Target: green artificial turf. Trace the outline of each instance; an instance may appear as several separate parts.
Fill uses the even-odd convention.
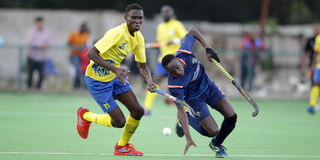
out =
[[[121,157],[112,155],[113,150],[122,133],[123,129],[109,128],[94,124],[91,126],[88,139],[84,140],[79,137],[76,128],[76,113],[79,106],[84,106],[97,113],[103,113],[89,94],[76,95],[62,94],[27,93],[0,93],[0,160],[14,160],[18,159],[29,160],[79,160],[83,159],[96,160],[122,159],[169,160],[195,160],[214,159],[214,155],[208,146],[210,139],[199,134],[191,128],[191,134],[198,147],[191,147],[186,156],[182,156],[185,144],[185,138],[179,138],[174,134],[174,127],[177,111],[175,107],[166,105],[163,98],[157,98],[150,117],[143,117],[138,128],[131,141],[137,149],[143,151],[146,156],[140,157]],[[260,108],[260,113],[256,118],[251,117],[252,108],[248,102],[243,99],[229,99],[238,114],[238,121],[235,129],[224,143],[229,155],[228,159],[239,159],[243,160],[250,159],[281,159],[285,160],[294,159],[300,160],[315,159],[320,159],[320,113],[311,116],[307,111],[308,100],[256,100]],[[173,134],[167,136],[161,135],[164,127],[172,128]],[[212,110],[213,115],[219,125],[223,119],[220,114]],[[127,116],[128,112],[125,107],[120,106]],[[144,97],[139,97],[141,104]]]

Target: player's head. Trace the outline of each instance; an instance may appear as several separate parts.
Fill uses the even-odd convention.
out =
[[[172,18],[173,18],[174,14],[173,8],[172,7],[168,5],[164,5],[161,9],[161,15],[164,21],[167,22]]]
[[[36,27],[40,30],[43,28],[43,17],[39,16],[35,18]]]
[[[89,29],[86,23],[85,22],[81,24],[79,31],[80,33],[89,32]]]
[[[125,10],[125,15],[124,17],[126,21],[126,23],[128,27],[129,32],[134,32],[140,30],[140,28],[142,24],[144,16],[143,13],[143,9],[139,4],[133,3],[129,5],[128,5]]]
[[[167,54],[169,55],[164,56],[162,60],[162,65],[167,72],[172,75],[179,77],[184,75],[184,70],[185,64],[178,58],[171,54]]]

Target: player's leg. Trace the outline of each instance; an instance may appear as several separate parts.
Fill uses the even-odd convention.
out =
[[[232,132],[235,127],[237,116],[234,110],[231,105],[227,99],[228,98],[224,98],[218,102],[215,106],[214,108],[224,116],[224,119],[221,125],[220,130],[218,134],[213,141],[212,141],[214,145],[221,145],[227,136]]]
[[[43,81],[45,75],[44,74],[44,62],[38,62],[37,67],[39,74],[39,78],[37,84],[37,89],[40,89],[42,85],[42,81]]]
[[[34,65],[35,62],[29,58],[27,60],[28,70],[27,68],[28,76],[27,83],[28,89],[31,89],[33,82],[33,73],[35,68]]]
[[[130,113],[127,119],[125,124],[123,133],[118,143],[116,144],[114,152],[115,155],[125,155],[142,156],[143,154],[142,152],[135,149],[133,145],[129,142],[136,129],[138,128],[140,121],[140,120],[144,114],[144,110],[142,106],[139,103],[136,96],[132,90],[131,86],[128,82],[124,86],[120,81],[116,83],[114,87],[114,94],[119,101],[128,109]]]
[[[124,131],[120,140],[118,143],[118,145],[123,146],[127,144],[130,140],[132,135],[133,135],[139,124],[140,120],[144,114],[144,110],[137,100],[136,96],[132,90],[127,91],[118,95],[117,94],[117,99],[126,106],[130,113],[126,122]]]
[[[315,113],[316,109],[315,109],[318,102],[319,97],[320,93],[320,68],[318,68],[318,66],[314,69],[313,78],[313,85],[311,89],[310,96],[310,105],[308,109],[309,112],[313,114]]]
[[[188,119],[189,125],[199,133],[204,136],[206,136],[210,137],[210,136],[206,129],[203,128],[200,124],[199,118],[197,118],[189,112],[187,111],[186,113],[188,117]],[[178,137],[182,137],[184,136],[184,132],[180,123],[179,124],[179,120],[177,120],[175,127],[175,131]]]
[[[167,77],[168,74],[163,67],[160,62],[158,62],[156,67],[154,71],[154,79],[153,79],[155,84],[159,84],[162,80],[163,78]],[[157,95],[156,93],[152,93],[148,91],[147,91],[144,103],[145,109],[145,115],[147,116],[151,114],[151,112],[152,106],[154,102]],[[158,86],[157,87],[158,89]]]
[[[224,119],[222,123],[219,131],[215,138],[213,138],[209,144],[209,147],[215,151],[216,155],[216,157],[223,158],[227,157],[227,154],[223,145],[222,144],[228,135],[232,132],[235,127],[237,117],[231,105],[222,91],[212,82],[209,86],[208,89],[209,90],[206,102],[213,108],[219,112],[224,116]],[[209,125],[213,123],[209,121],[205,121],[208,123],[202,123],[203,126]]]
[[[241,81],[241,86],[245,87],[245,85],[247,73],[248,57],[246,52],[241,53],[243,54],[241,57],[241,79],[240,83]]]
[[[80,107],[78,111],[78,120],[77,129],[79,134],[82,138],[86,139],[88,135],[90,124],[92,122],[105,126],[110,127],[114,127],[121,128],[124,126],[125,122],[125,118],[122,112],[118,106],[117,105],[113,97],[112,98],[113,92],[113,90],[114,80],[113,80],[109,82],[103,82],[97,81],[89,77],[85,77],[86,81],[87,87],[90,92],[90,93],[105,113],[109,113],[107,114],[98,114],[90,112],[89,110],[83,107]]]
[[[187,113],[189,125],[199,133],[204,136],[213,137],[217,134],[219,130],[217,125],[216,123],[210,114],[210,112],[208,109],[205,101],[206,97],[200,97],[200,98],[191,102],[188,102],[188,103],[192,108],[195,114],[196,115],[193,115],[188,112]],[[176,131],[177,135],[179,136],[178,132],[180,131],[177,128],[180,127],[176,125]]]

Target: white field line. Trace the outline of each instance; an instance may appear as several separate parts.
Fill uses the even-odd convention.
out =
[[[15,155],[75,155],[102,156],[113,156],[113,154],[109,154],[103,153],[100,154],[96,153],[79,153],[61,152],[0,152],[0,155],[6,155],[4,154]],[[315,156],[307,155],[229,155],[229,157],[247,157],[274,158],[315,158],[319,159],[320,157],[320,155],[313,155]],[[184,155],[180,154],[144,154],[144,156],[149,157],[181,157]],[[212,157],[215,155],[211,154],[188,154],[185,156],[190,157]]]

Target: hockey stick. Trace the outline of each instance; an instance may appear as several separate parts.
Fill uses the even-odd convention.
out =
[[[258,112],[259,112],[259,108],[255,101],[254,100],[244,88],[242,88],[240,84],[235,80],[234,79],[218,62],[214,59],[213,58],[211,59],[212,61],[217,67],[226,77],[238,90],[245,98],[253,107],[255,110],[252,114],[253,117],[257,116]]]
[[[153,91],[163,96],[167,97],[172,100],[180,104],[185,106],[186,107],[191,111],[192,115],[195,115],[193,110],[186,102],[182,101],[179,99],[167,93],[165,93],[155,88],[153,88]]]

